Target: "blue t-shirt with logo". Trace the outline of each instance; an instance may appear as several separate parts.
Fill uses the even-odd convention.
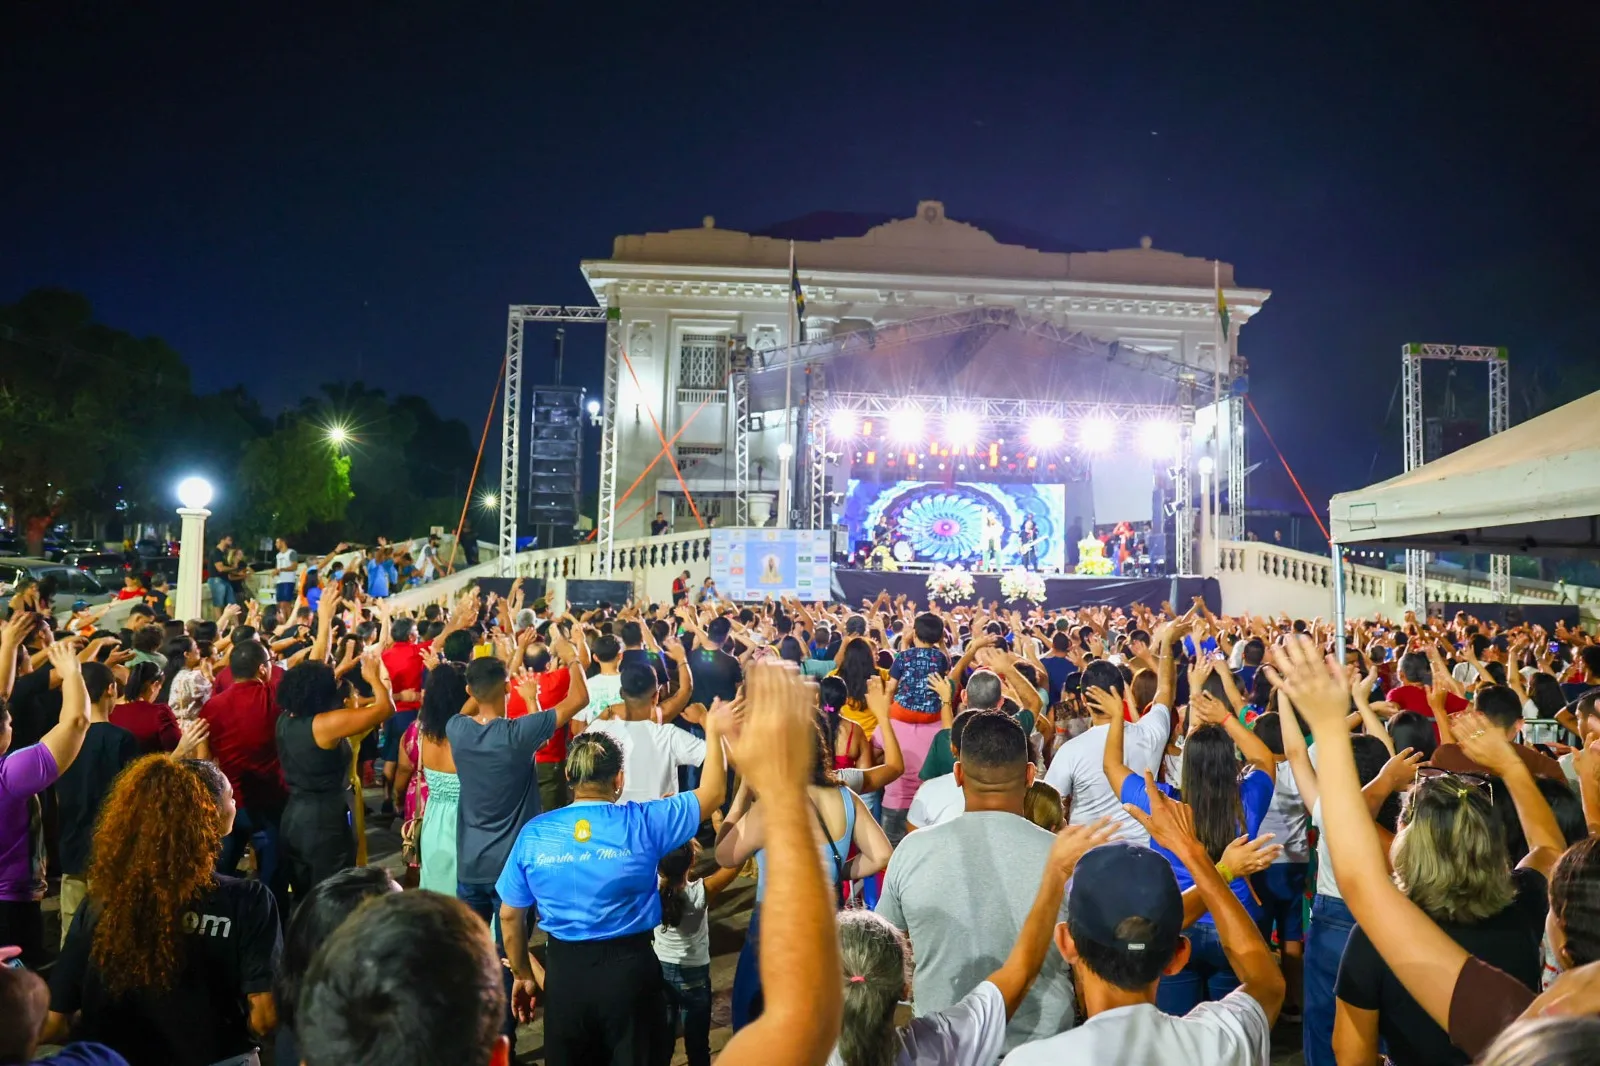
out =
[[[928,714],[939,714],[941,709],[941,698],[927,682],[931,676],[948,672],[950,663],[944,651],[938,648],[914,647],[899,652],[895,657],[889,675],[899,683],[894,695],[894,701],[907,710]]]
[[[519,909],[537,905],[539,924],[550,937],[563,941],[607,940],[652,931],[662,921],[657,869],[661,858],[692,839],[702,819],[696,794],[685,793],[639,804],[580,801],[530,820],[522,829],[496,886],[503,902]]]

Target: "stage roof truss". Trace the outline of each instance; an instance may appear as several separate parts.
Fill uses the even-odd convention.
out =
[[[928,418],[947,419],[971,419],[983,424],[1026,424],[1038,419],[1054,419],[1064,422],[1079,422],[1089,419],[1106,419],[1121,424],[1134,424],[1150,421],[1178,422],[1178,405],[1108,403],[1093,401],[1057,401],[960,397],[937,395],[894,396],[882,393],[830,392],[826,400],[827,413],[848,412],[870,417],[892,418],[900,414],[915,412]]]

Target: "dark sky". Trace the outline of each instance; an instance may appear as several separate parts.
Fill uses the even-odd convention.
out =
[[[1243,339],[1256,402],[1314,498],[1367,481],[1399,469],[1399,409],[1385,423],[1403,341],[1509,345],[1514,392],[1534,367],[1600,361],[1600,207],[1597,195],[1600,10],[1591,4],[1302,5],[1265,4],[551,5],[522,2],[450,4],[163,4],[5,4],[0,35],[0,301],[47,283],[87,292],[105,323],[164,337],[186,356],[202,390],[244,382],[271,406],[288,404],[323,380],[353,378],[426,395],[479,431],[502,350],[506,303],[587,301],[577,261],[609,254],[613,235],[694,225],[707,213],[727,227],[753,229],[815,210],[911,212],[918,198],[943,199],[952,218],[1001,218],[1085,248],[1130,247],[1148,233],[1159,247],[1236,263],[1238,282],[1275,293]],[[598,386],[601,333],[574,327],[568,352],[578,381]],[[529,349],[543,359],[548,334],[532,334]],[[1272,458],[1256,435],[1251,459]]]

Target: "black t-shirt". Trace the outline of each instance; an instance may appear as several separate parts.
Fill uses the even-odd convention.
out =
[[[87,871],[96,820],[103,800],[117,774],[139,754],[137,740],[129,730],[108,722],[92,722],[88,727],[80,753],[60,776],[56,785],[60,809],[60,860],[62,873],[80,877]]]
[[[225,580],[233,580],[235,575],[224,570],[228,567],[228,551],[218,548],[212,550],[209,555],[209,563],[210,571],[208,576],[214,578],[221,578]]]
[[[10,750],[16,750],[38,742],[59,722],[62,705],[60,688],[51,688],[50,683],[53,667],[47,662],[15,681],[9,703],[13,733]]]
[[[710,708],[714,699],[733,700],[742,681],[742,669],[737,659],[719,649],[697,647],[687,655],[693,686],[692,700]]]
[[[275,902],[263,882],[218,876],[217,884],[185,912],[182,963],[174,988],[162,994],[137,993],[115,998],[109,994],[89,953],[99,908],[92,901],[78,911],[51,978],[51,1011],[83,1014],[74,1038],[101,1042],[120,1052],[132,1066],[204,1066],[248,1052],[257,1045],[248,1032],[248,995],[270,992],[282,943]]]
[[[1434,1066],[1438,1064],[1468,1064],[1472,1058],[1454,1047],[1446,1031],[1437,1025],[1408,993],[1383,960],[1360,927],[1353,930],[1342,958],[1337,983],[1337,997],[1355,1008],[1379,1011],[1379,1033],[1395,1066]],[[1534,993],[1539,989],[1541,970],[1540,948],[1548,902],[1545,876],[1531,869],[1514,872],[1517,894],[1514,902],[1494,916],[1473,924],[1439,923],[1442,929],[1472,956],[1511,975]]]
[[[675,674],[670,668],[671,664],[665,657],[642,648],[623,649],[620,665],[636,664],[652,668],[656,674],[658,685],[670,685]]]

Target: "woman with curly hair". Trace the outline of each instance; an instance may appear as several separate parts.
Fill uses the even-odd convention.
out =
[[[214,765],[153,754],[135,761],[117,778],[104,804],[95,836],[86,903],[77,913],[51,979],[51,1013],[44,1039],[61,1043],[68,1035],[109,1045],[135,1066],[204,1066],[255,1052],[258,1037],[277,1024],[271,981],[280,943],[277,908],[265,884],[217,875],[213,868],[224,836],[231,828],[235,810],[229,781]]]

